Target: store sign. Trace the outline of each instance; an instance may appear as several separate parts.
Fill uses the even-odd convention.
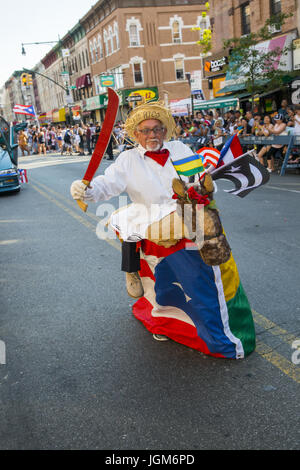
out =
[[[142,101],[143,99],[141,95],[136,95],[132,96],[128,96],[126,99],[127,102],[135,102]]]
[[[214,60],[206,60],[204,64],[204,69],[206,73],[215,73],[223,70],[226,65],[228,62],[228,58],[225,56],[222,57],[222,58]]]
[[[91,97],[84,100],[83,105],[84,107],[82,108],[86,111],[90,111],[101,108],[100,107],[100,99],[99,95],[98,95]]]
[[[192,93],[199,90],[202,90],[202,75],[201,70],[199,70],[191,72],[190,83]]]
[[[123,102],[128,103],[134,103],[139,104],[152,100],[158,100],[158,88],[156,87],[150,87],[146,89],[132,89],[124,90],[123,95]]]
[[[62,54],[62,57],[65,58],[70,57],[70,50],[68,49],[63,49],[61,50]]]
[[[100,77],[100,81],[101,87],[113,87],[115,86],[115,82],[114,75],[101,75]]]
[[[293,69],[296,70],[300,70],[300,39],[297,39],[293,41]]]

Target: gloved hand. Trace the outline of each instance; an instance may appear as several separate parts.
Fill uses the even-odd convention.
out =
[[[83,200],[85,195],[85,191],[87,187],[81,180],[77,180],[73,182],[70,188],[71,196],[76,200]]]

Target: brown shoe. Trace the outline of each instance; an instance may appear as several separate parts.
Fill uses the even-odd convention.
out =
[[[136,272],[132,272],[134,273],[126,273],[126,282],[127,292],[129,296],[136,299],[142,297],[144,294],[144,290],[142,284],[141,279],[138,273]]]

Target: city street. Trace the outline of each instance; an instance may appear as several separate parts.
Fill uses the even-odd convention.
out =
[[[5,345],[5,363],[0,365],[0,449],[134,449],[138,450],[269,449],[297,449],[299,445],[299,410],[300,354],[296,353],[295,341],[300,341],[299,302],[300,228],[299,212],[300,194],[300,175],[287,174],[283,177],[272,173],[269,183],[242,199],[223,192],[231,186],[224,181],[219,181],[216,198],[223,222],[239,271],[242,282],[252,307],[257,335],[257,349],[248,358],[238,361],[212,358],[173,341],[159,342],[131,314],[132,299],[127,296],[124,275],[120,269],[121,252],[119,240],[100,240],[96,235],[98,205],[90,202],[87,213],[83,213],[70,195],[70,184],[76,179],[82,179],[90,157],[51,155],[19,158],[19,168],[27,169],[29,184],[23,184],[19,194],[0,195],[0,244],[1,262],[0,285],[0,342]],[[98,170],[101,174],[111,164],[105,159]],[[118,198],[109,201],[118,209]]]

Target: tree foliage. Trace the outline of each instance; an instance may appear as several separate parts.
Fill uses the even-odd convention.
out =
[[[286,20],[292,14],[285,14],[281,13],[268,19],[263,26],[257,33],[253,33],[237,38],[232,38],[228,40],[224,40],[224,49],[229,49],[230,53],[229,63],[227,67],[227,71],[231,76],[244,84],[248,92],[253,96],[263,90],[266,91],[282,86],[287,72],[282,70],[283,60],[287,55],[292,46],[287,46],[282,49],[280,47],[270,50],[265,46],[266,41],[270,41],[274,36],[274,31],[280,31]]]

